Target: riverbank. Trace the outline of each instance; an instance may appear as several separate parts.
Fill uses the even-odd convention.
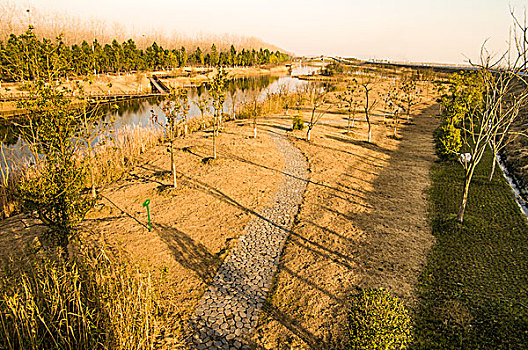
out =
[[[123,98],[145,97],[152,92],[148,76],[157,75],[166,86],[179,87],[196,87],[211,80],[217,69],[204,67],[186,67],[165,71],[141,72],[114,74],[104,74],[90,77],[87,82],[80,79],[70,79],[62,85],[73,91],[77,90],[76,84],[80,84],[87,96],[108,96],[108,101],[113,101],[116,97]],[[266,76],[278,77],[287,75],[292,66],[288,63],[279,65],[267,65],[251,67],[225,67],[229,79]],[[22,111],[18,109],[16,101],[0,101],[0,120],[7,120],[21,115]],[[25,94],[20,83],[3,83],[0,96],[11,97],[21,96]]]

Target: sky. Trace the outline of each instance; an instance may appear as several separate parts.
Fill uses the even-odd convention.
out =
[[[520,16],[528,4],[528,0],[258,0],[201,0],[197,1],[165,0],[15,0],[15,2],[45,10],[69,13],[89,19],[94,18],[120,23],[136,30],[176,31],[191,35],[202,33],[231,34],[254,36],[297,55],[327,55],[398,61],[451,63],[467,63],[468,59],[477,60],[483,42],[491,53],[501,54],[506,48],[512,21],[509,10],[512,6]]]

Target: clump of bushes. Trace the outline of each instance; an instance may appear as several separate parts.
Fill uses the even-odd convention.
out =
[[[450,123],[442,123],[434,132],[435,152],[439,158],[443,160],[447,160],[457,156],[462,146],[461,132],[459,128]]]
[[[151,349],[155,343],[155,338],[159,331],[161,312],[159,293],[148,270],[141,269],[119,259],[111,261],[101,249],[95,253],[64,260],[61,254],[42,253],[26,255],[6,262],[0,269],[0,349]]]
[[[293,116],[292,121],[292,130],[303,130],[304,128],[304,121],[302,117],[303,116],[296,114],[298,115]]]
[[[407,311],[402,302],[385,290],[381,289],[365,289],[350,299],[350,310],[348,316],[349,349],[381,349],[385,350],[396,349],[406,349],[411,340],[411,319]]]
[[[320,74],[324,76],[332,76],[336,74],[340,74],[344,72],[344,68],[342,64],[334,62],[327,65],[323,68],[321,69]]]

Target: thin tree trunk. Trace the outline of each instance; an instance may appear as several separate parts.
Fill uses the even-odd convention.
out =
[[[457,217],[457,218],[459,222],[463,222],[463,220],[467,203],[467,201],[469,193],[469,189],[474,169],[474,165],[470,165],[471,168],[469,174],[466,175],[464,185],[464,189],[462,199]]]
[[[177,183],[176,170],[174,156],[174,140],[171,140],[170,147],[171,162],[171,166],[173,178],[173,187],[176,188],[177,188]]]
[[[309,128],[308,129],[306,137],[306,141],[310,141],[311,139],[311,130],[313,129]]]
[[[494,157],[493,159],[491,172],[489,177],[489,181],[492,181],[494,174],[496,166],[497,160],[497,156],[494,152]]]
[[[461,204],[460,205],[457,218],[459,222],[463,222],[467,201],[469,188],[469,182],[466,180],[465,182],[463,195]]]
[[[217,158],[216,145],[216,137],[217,119],[215,115],[214,119],[213,130],[213,159],[215,159]]]

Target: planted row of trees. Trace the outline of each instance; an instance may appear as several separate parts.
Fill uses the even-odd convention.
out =
[[[479,64],[473,64],[474,71],[462,72],[452,75],[445,86],[440,87],[440,101],[443,108],[441,119],[441,124],[435,132],[435,144],[436,152],[441,159],[447,160],[460,155],[459,160],[464,169],[464,187],[457,217],[459,221],[463,222],[471,183],[477,167],[488,150],[492,153],[494,159],[490,172],[489,181],[491,181],[495,171],[498,153],[515,137],[510,129],[524,107],[528,105],[528,81],[526,73],[527,40],[526,35],[526,25],[521,25],[512,10],[516,34],[514,42],[510,44],[510,48],[500,57],[496,60],[483,46]]]
[[[218,51],[214,43],[208,50],[203,50],[198,46],[192,53],[184,47],[169,49],[164,48],[155,42],[144,50],[138,49],[134,40],[130,39],[121,43],[114,39],[111,44],[102,45],[96,40],[90,43],[86,41],[70,46],[66,45],[61,36],[53,40],[44,38],[40,40],[34,33],[33,28],[29,27],[27,31],[19,36],[12,34],[5,43],[0,42],[0,81],[30,81],[35,79],[37,72],[42,71],[45,66],[51,62],[55,71],[62,77],[66,77],[70,75],[84,76],[90,74],[127,72],[131,71],[183,67],[188,65],[209,66],[249,66],[270,63],[274,64],[283,62],[289,59],[288,55],[279,51],[272,51],[268,49],[250,50],[243,49],[239,51],[232,45],[228,51]],[[51,51],[55,53],[52,57],[46,53]]]

